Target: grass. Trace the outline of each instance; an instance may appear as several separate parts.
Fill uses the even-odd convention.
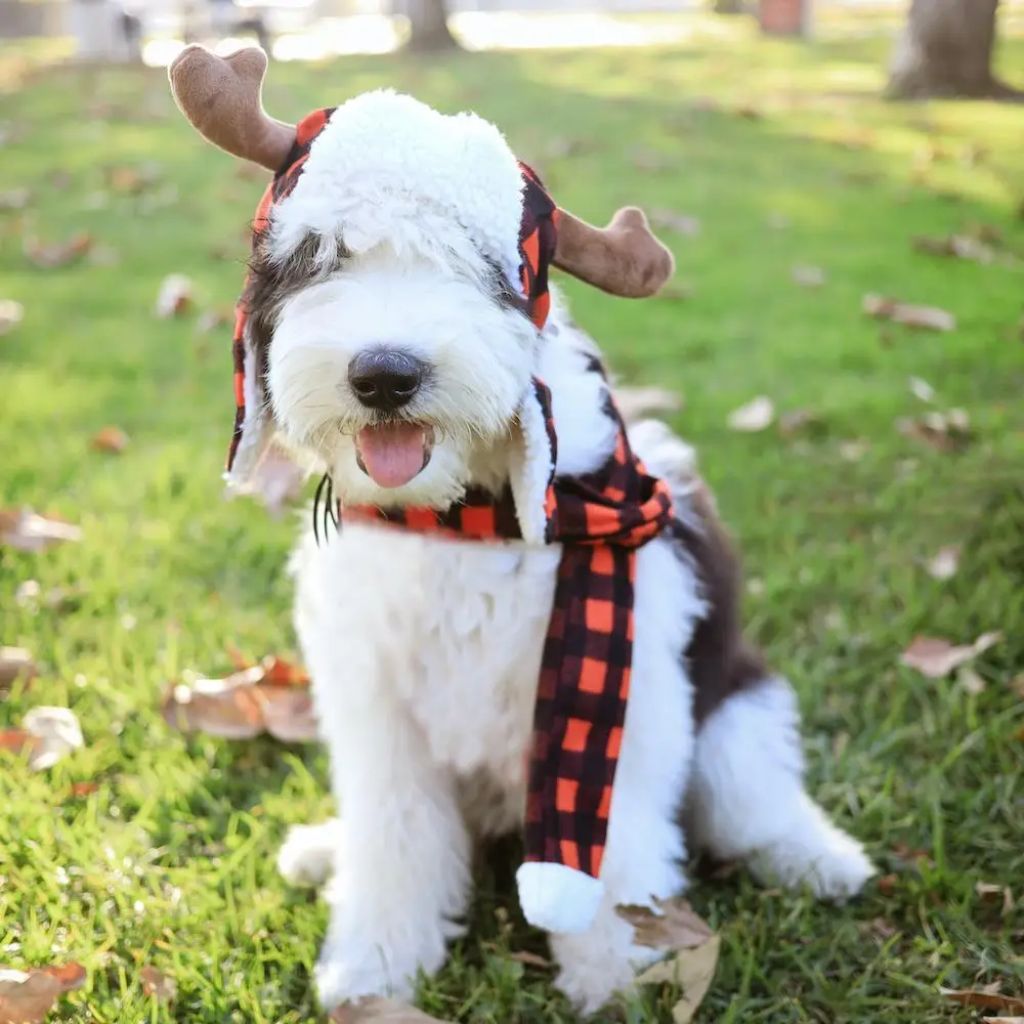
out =
[[[501,124],[518,152],[539,164],[562,203],[595,220],[629,200],[699,216],[698,238],[668,234],[690,295],[629,304],[566,283],[580,321],[597,335],[625,380],[681,389],[687,402],[673,424],[700,447],[704,469],[746,554],[749,629],[800,690],[812,789],[868,845],[887,881],[841,911],[753,885],[743,873],[695,884],[691,899],[723,935],[723,956],[700,1022],[925,1022],[974,1020],[977,1012],[942,1003],[936,989],[1000,982],[1007,993],[1024,991],[1024,704],[1010,683],[1024,669],[1024,376],[1020,339],[1024,276],[1020,262],[977,265],[913,252],[910,237],[994,225],[1008,250],[1024,256],[1022,109],[979,103],[898,107],[878,100],[888,41],[867,23],[809,45],[760,41],[741,22],[698,20],[692,42],[674,49],[454,56],[443,60],[367,59],[275,67],[267,105],[285,118],[381,83],[412,91],[446,110],[470,106]],[[196,279],[198,309],[230,307],[240,282],[246,226],[261,185],[198,142],[174,111],[160,71],[37,69],[16,53],[6,57],[4,184],[33,190],[27,210],[0,214],[1,296],[24,303],[25,321],[0,341],[0,499],[56,511],[82,524],[85,540],[33,556],[0,549],[0,641],[30,647],[43,674],[0,702],[0,724],[16,724],[34,704],[70,705],[83,723],[88,746],[44,774],[0,753],[0,963],[21,966],[75,958],[90,968],[90,982],[53,1016],[64,1021],[306,1022],[318,1019],[309,977],[326,920],[321,904],[277,879],[272,860],[287,826],[329,814],[324,757],[316,748],[183,737],[167,730],[156,708],[161,687],[187,670],[225,670],[227,643],[259,654],[292,646],[285,561],[296,528],[244,503],[223,504],[218,477],[231,414],[227,329],[203,335],[192,317],[164,322],[151,313],[161,279],[177,271]],[[509,892],[509,855],[482,869],[471,934],[420,996],[427,1010],[462,1021],[569,1021],[547,973],[509,958],[514,949],[544,950],[542,937],[524,928]],[[918,631],[965,642],[993,628],[1005,635],[976,665],[987,687],[973,695],[954,680],[930,681],[899,665],[899,653]],[[897,432],[893,421],[925,410],[907,386],[913,375],[935,386],[938,406],[967,409],[974,437],[962,452],[943,454]],[[918,334],[864,318],[859,302],[869,290],[949,308],[959,320],[951,335]],[[759,393],[783,411],[810,409],[821,423],[797,435],[731,433],[726,414]],[[23,258],[23,237],[61,238],[90,231],[106,258],[42,272]],[[78,593],[74,610],[31,609],[13,599],[28,578]],[[106,168],[158,164],[159,181],[137,197],[110,191]],[[180,996],[170,1008],[143,996],[138,971],[146,963],[175,976]],[[921,562],[947,543],[964,546],[959,574],[939,583]],[[120,457],[91,451],[89,438],[108,422],[126,429],[133,441]],[[629,1022],[668,1020],[671,994],[653,992],[624,1011]],[[1007,913],[976,894],[976,882],[1011,885],[1017,904]],[[792,283],[792,264],[817,264],[829,277],[816,291]],[[1000,55],[1008,78],[1024,59],[1024,39],[1010,39]],[[81,780],[98,784],[90,796],[69,796]]]

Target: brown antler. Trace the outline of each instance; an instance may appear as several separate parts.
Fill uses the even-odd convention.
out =
[[[602,290],[621,297],[639,298],[653,296],[674,273],[674,262],[671,252],[651,233],[644,213],[636,207],[625,207],[616,212],[608,226],[600,229],[578,219],[564,210],[560,210],[555,265],[576,277]]]
[[[218,57],[199,45],[190,45],[178,56],[169,68],[171,88],[179,107],[196,129],[209,141],[236,156],[247,159],[272,171],[279,169],[295,141],[295,128],[271,118],[262,107],[262,84],[267,66],[267,56],[258,46],[243,49],[226,58]]]

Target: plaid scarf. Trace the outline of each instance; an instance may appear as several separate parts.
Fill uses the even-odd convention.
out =
[[[634,630],[633,614],[636,549],[657,535],[672,519],[672,498],[667,484],[650,475],[632,451],[620,416],[609,395],[606,412],[619,427],[614,453],[599,470],[576,477],[554,476],[557,439],[549,389],[535,377],[531,399],[542,414],[551,468],[544,498],[545,542],[563,545],[538,685],[531,743],[525,829],[526,863],[520,870],[520,890],[524,911],[531,922],[555,931],[582,930],[596,914],[602,889],[598,882],[563,885],[566,871],[599,880],[629,691]],[[479,541],[522,539],[521,523],[510,484],[499,496],[471,488],[460,502],[443,511],[421,508],[384,509],[362,505],[343,509],[349,520],[377,522],[412,531]],[[541,330],[549,312],[548,270],[555,251],[558,210],[533,171],[522,163],[523,209],[519,240],[521,289],[531,321]],[[314,140],[333,111],[317,111],[299,125],[294,149],[262,199],[254,220],[254,247],[261,242],[272,206],[292,191]],[[229,457],[229,468],[240,443],[245,416],[245,311],[240,304],[235,340],[236,424]],[[526,897],[522,872],[531,865],[560,866],[554,878],[548,877]]]

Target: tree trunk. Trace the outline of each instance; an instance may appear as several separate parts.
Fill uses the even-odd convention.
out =
[[[408,45],[408,49],[420,52],[433,52],[454,48],[458,45],[447,26],[447,10],[446,0],[410,0],[407,8],[411,26],[411,33]]]
[[[890,68],[889,95],[898,98],[920,98],[932,96],[1007,97],[1014,91],[996,81],[992,73],[991,65],[996,33],[996,17],[999,0],[912,0],[907,24],[896,46]]]

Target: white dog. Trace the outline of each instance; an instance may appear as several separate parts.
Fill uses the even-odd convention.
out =
[[[329,749],[338,820],[293,829],[279,858],[288,879],[315,885],[327,879],[331,918],[316,975],[325,1007],[369,995],[410,996],[418,971],[437,972],[468,906],[473,843],[522,826],[538,679],[563,547],[544,542],[544,496],[551,467],[530,399],[534,377],[547,383],[557,437],[556,478],[576,481],[608,464],[620,436],[597,350],[556,300],[541,330],[521,267],[524,173],[495,128],[472,116],[445,117],[409,98],[384,92],[366,94],[291,128],[263,116],[257,94],[265,62],[250,50],[225,63],[191,48],[171,71],[180,106],[209,139],[280,171],[257,217],[253,265],[236,350],[240,414],[232,476],[250,482],[274,433],[327,476],[342,506],[340,530],[309,532],[294,555],[297,630],[310,671],[321,733]],[[599,880],[572,872],[568,904],[552,905],[541,875],[520,872],[520,894],[528,919],[549,925],[560,987],[583,1012],[595,1011],[656,953],[638,946],[617,905],[653,905],[685,889],[684,859],[695,847],[747,862],[757,877],[841,900],[857,892],[873,870],[860,845],[834,825],[805,791],[796,702],[787,682],[769,673],[739,635],[735,565],[686,446],[659,423],[632,426],[628,439],[649,470],[671,486],[675,518],[636,553],[632,676]],[[562,213],[555,261],[609,290],[642,295],[665,278],[664,258],[636,212],[626,212],[601,233]],[[345,515],[348,505],[447,510],[472,492],[500,495],[509,488],[523,540],[456,540]]]

